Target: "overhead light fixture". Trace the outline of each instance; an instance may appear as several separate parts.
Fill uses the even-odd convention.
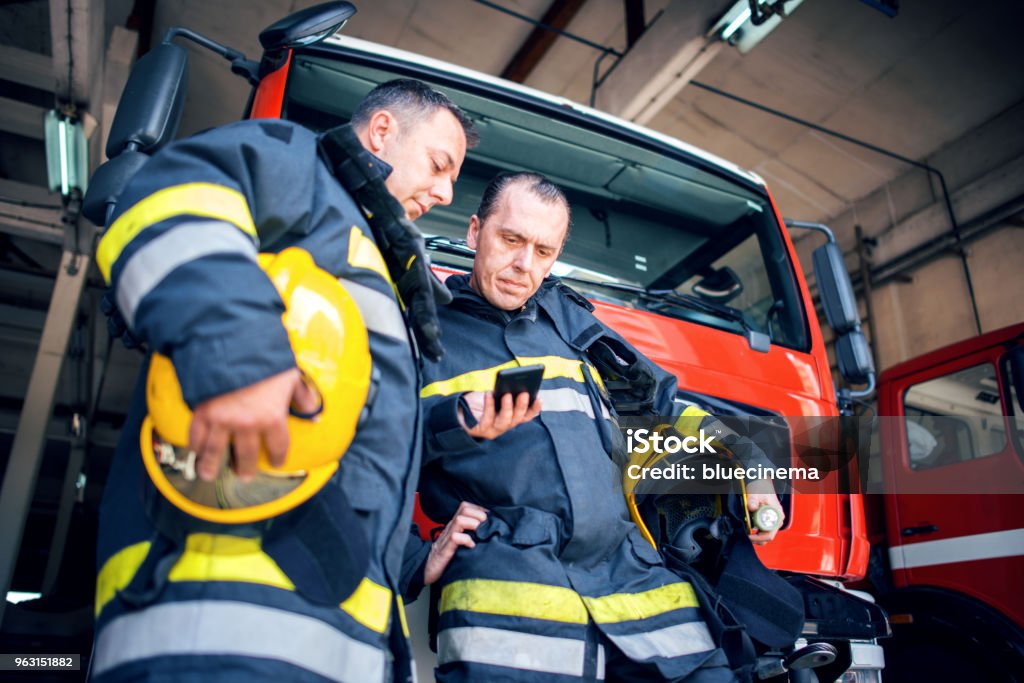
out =
[[[781,22],[782,18],[789,15],[804,0],[738,0],[713,26],[707,35],[735,46],[740,52],[745,54],[764,38]]]
[[[742,7],[742,11],[721,31],[720,39],[724,41],[728,42],[733,35],[738,31],[740,27],[750,19],[751,15],[749,6]]]
[[[44,129],[49,187],[51,191],[59,191],[63,197],[69,197],[74,190],[83,195],[87,188],[88,170],[88,156],[85,131],[81,119],[59,110],[49,110],[46,115]]]

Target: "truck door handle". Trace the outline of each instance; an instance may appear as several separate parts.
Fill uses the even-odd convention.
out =
[[[935,533],[939,530],[938,526],[931,524],[922,524],[916,526],[903,528],[901,531],[901,536],[906,537]]]

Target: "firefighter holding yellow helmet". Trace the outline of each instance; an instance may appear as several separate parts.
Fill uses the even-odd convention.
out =
[[[286,121],[244,121],[177,141],[157,153],[125,188],[96,256],[131,333],[150,349],[114,459],[102,505],[97,557],[96,642],[91,668],[93,680],[393,680],[408,670],[408,645],[403,635],[398,583],[419,464],[418,349],[428,356],[439,355],[431,276],[422,257],[422,239],[410,221],[435,204],[448,204],[466,150],[477,138],[471,122],[446,96],[416,81],[392,81],[373,90],[347,125],[318,135]],[[358,184],[341,172],[347,165],[367,175]],[[440,147],[450,162],[439,168],[430,155]]]

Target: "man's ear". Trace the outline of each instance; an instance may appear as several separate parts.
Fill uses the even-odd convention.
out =
[[[384,148],[388,138],[397,135],[398,131],[398,123],[393,114],[386,110],[378,110],[372,114],[368,122],[366,130],[366,145],[369,151],[375,154],[379,154]]]
[[[475,214],[471,216],[466,240],[467,244],[470,248],[475,250],[478,248],[479,240],[479,233],[482,226],[481,222],[477,215]]]

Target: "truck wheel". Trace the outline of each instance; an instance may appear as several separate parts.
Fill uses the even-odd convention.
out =
[[[903,681],[1024,681],[1024,642],[1019,629],[993,609],[970,598],[946,590],[922,587],[903,590],[884,598],[882,603],[892,618],[892,637],[879,640],[885,655],[883,678],[887,683]]]

